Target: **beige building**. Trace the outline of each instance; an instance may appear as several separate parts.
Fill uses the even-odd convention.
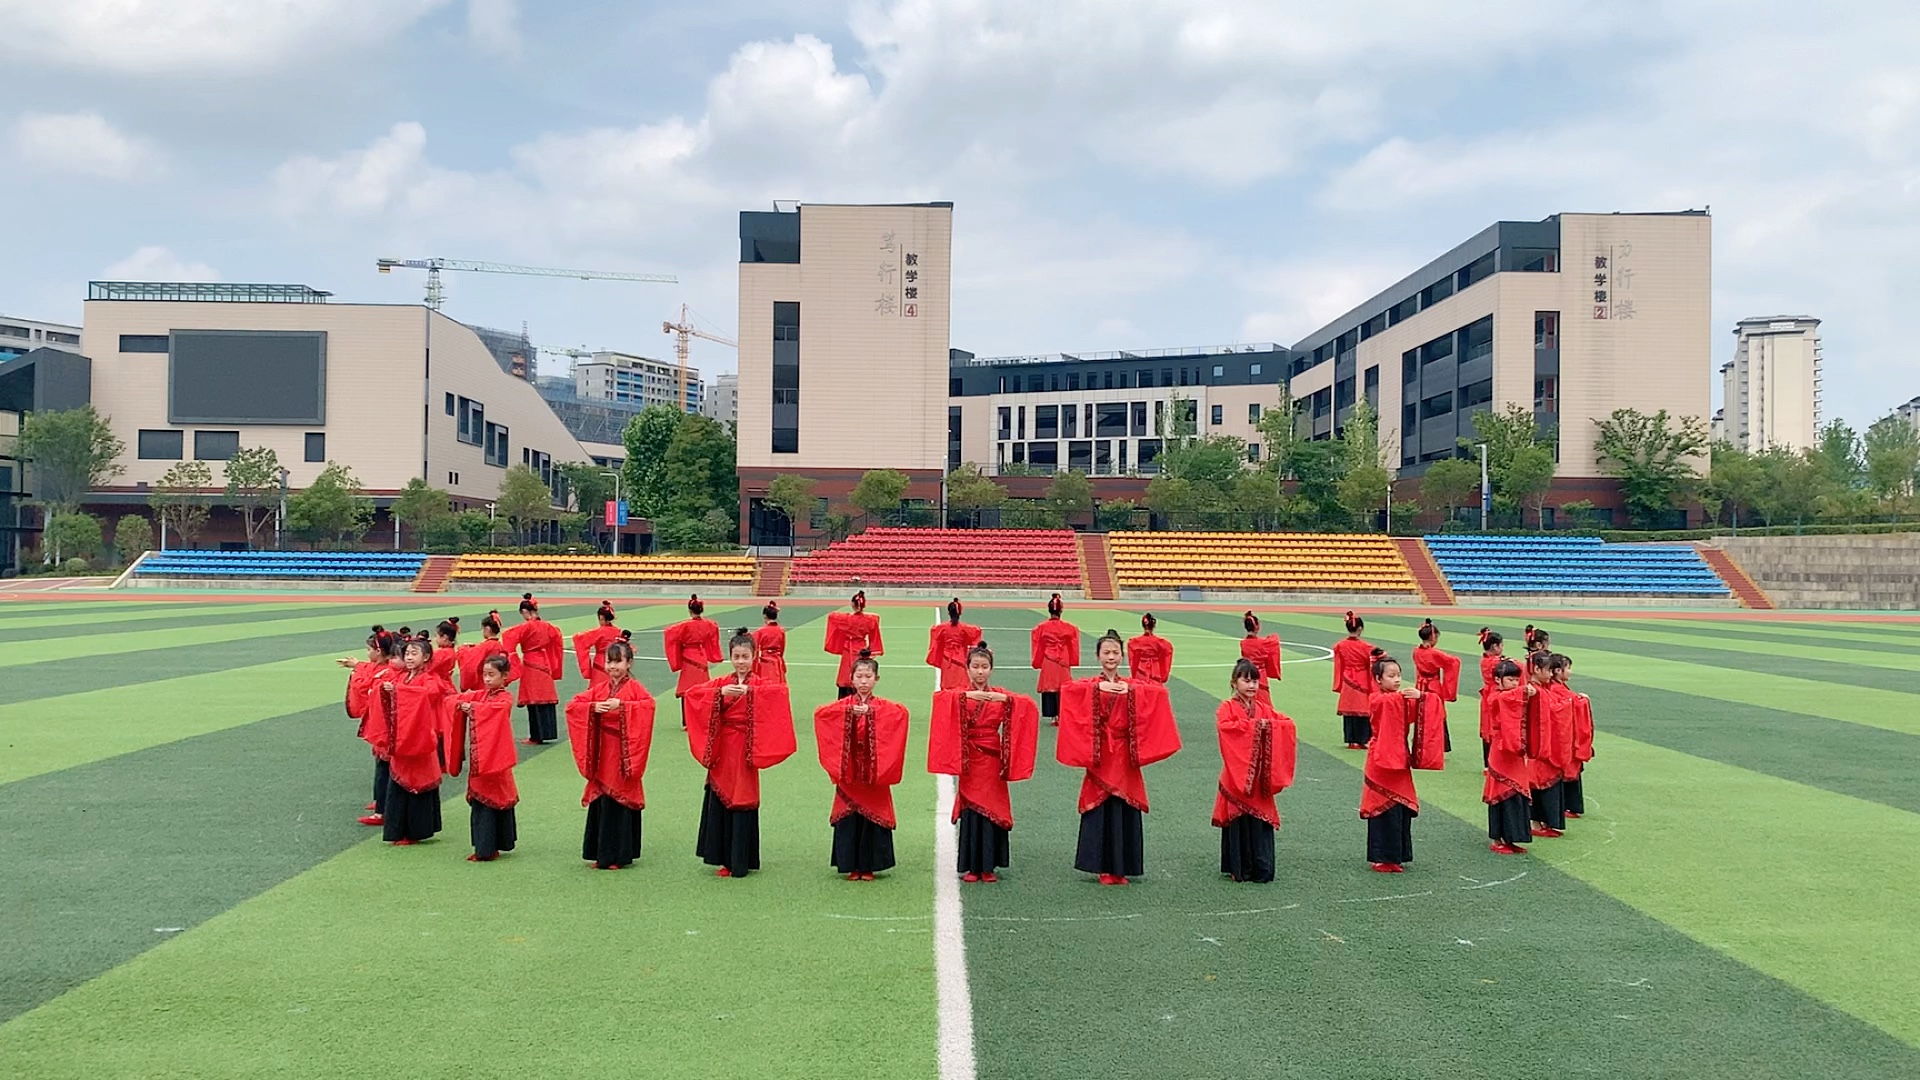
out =
[[[738,421],[738,392],[739,378],[737,373],[718,374],[708,388],[702,409],[703,414],[721,423],[731,425]]]
[[[1742,319],[1734,330],[1736,341],[1734,357],[1720,368],[1723,379],[1723,437],[1738,449],[1755,454],[1776,447],[1793,450],[1816,446],[1821,419],[1822,355],[1818,319],[1802,316],[1774,316]]]
[[[216,485],[224,482],[221,466],[240,446],[273,448],[294,490],[306,485],[331,461],[348,466],[378,503],[418,476],[446,490],[461,504],[479,506],[495,498],[507,467],[525,463],[554,485],[553,464],[590,459],[530,384],[505,372],[471,328],[421,306],[329,303],[329,294],[302,286],[194,285],[95,282],[85,307],[82,351],[92,360],[91,400],[128,447],[124,472],[108,492],[137,500],[177,462],[191,458],[211,462]]]

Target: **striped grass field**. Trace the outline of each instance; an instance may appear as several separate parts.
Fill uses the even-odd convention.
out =
[[[647,659],[639,674],[662,694],[641,862],[621,874],[590,872],[577,857],[583,813],[570,752],[523,750],[520,850],[494,864],[469,864],[458,780],[446,785],[448,828],[435,843],[393,850],[356,823],[372,767],[339,705],[345,675],[330,658],[357,654],[368,623],[423,625],[448,613],[477,628],[477,600],[249,601],[231,596],[0,604],[0,1076],[37,1078],[458,1076],[839,1077],[1011,1077],[1920,1076],[1920,623],[1520,612],[1498,625],[1547,624],[1595,703],[1598,731],[1585,820],[1519,859],[1486,852],[1471,693],[1452,708],[1457,748],[1446,772],[1421,774],[1415,863],[1396,878],[1366,871],[1357,755],[1341,748],[1324,653],[1340,633],[1337,614],[1272,614],[1290,658],[1275,697],[1303,736],[1298,783],[1283,796],[1277,883],[1253,887],[1223,880],[1209,815],[1218,763],[1210,722],[1240,636],[1238,615],[1178,606],[1155,613],[1177,649],[1173,693],[1187,748],[1149,771],[1148,875],[1125,889],[1101,888],[1071,868],[1078,775],[1052,762],[1049,731],[1037,777],[1015,788],[1014,865],[1001,883],[959,889],[965,998],[938,995],[935,884],[936,791],[917,726],[897,801],[899,868],[871,885],[843,882],[828,867],[830,789],[802,725],[800,754],[765,776],[762,873],[719,881],[691,854],[702,777],[680,737],[665,664]],[[922,725],[934,676],[921,662],[931,605],[876,605],[890,643],[880,693],[906,702]],[[825,606],[787,607],[796,712],[831,699],[833,664],[820,650]],[[976,606],[1009,687],[1031,689],[1024,648],[1038,609]],[[635,602],[621,608],[644,656],[680,608]],[[1086,636],[1137,626],[1138,611],[1070,609]],[[1406,649],[1418,617],[1381,613],[1368,628],[1374,643]],[[1472,659],[1475,619],[1441,617],[1443,646]],[[592,602],[551,602],[547,614],[570,633],[591,625]],[[939,1053],[943,1008],[971,1022],[971,1041]],[[723,627],[757,620],[757,606],[715,606]]]

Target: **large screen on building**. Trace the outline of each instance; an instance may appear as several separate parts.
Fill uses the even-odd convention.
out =
[[[317,425],[325,423],[326,331],[244,331],[174,330],[171,334],[169,369],[169,422],[175,424],[207,423]]]

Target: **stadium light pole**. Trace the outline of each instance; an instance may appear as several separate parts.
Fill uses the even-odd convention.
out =
[[[286,511],[289,471],[286,467],[282,466],[277,473],[280,484],[280,499],[275,521],[275,550],[284,550],[284,522]]]
[[[1488,443],[1482,442],[1477,444],[1480,458],[1481,484],[1481,521],[1480,532],[1487,533],[1491,499],[1488,465]]]

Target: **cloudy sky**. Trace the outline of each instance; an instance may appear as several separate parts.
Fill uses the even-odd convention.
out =
[[[76,322],[89,278],[305,282],[352,301],[417,301],[419,275],[376,275],[376,256],[435,256],[680,275],[678,287],[450,274],[448,313],[473,323],[530,328],[540,344],[665,351],[658,322],[686,301],[710,330],[734,329],[737,211],[783,201],[955,201],[954,345],[988,354],[1295,339],[1496,219],[1536,219],[1561,210],[1668,210],[1711,205],[1715,218],[1715,363],[1730,357],[1733,321],[1752,314],[1805,313],[1825,319],[1827,410],[1862,424],[1920,392],[1920,352],[1912,344],[1920,228],[1920,12],[1904,0],[1610,0],[1380,0],[1350,4],[1280,0],[735,0],[725,3],[457,0],[0,0],[9,67],[0,106],[0,198],[11,257],[0,263],[0,312]],[[694,357],[710,372],[734,367],[729,350],[696,342]]]

